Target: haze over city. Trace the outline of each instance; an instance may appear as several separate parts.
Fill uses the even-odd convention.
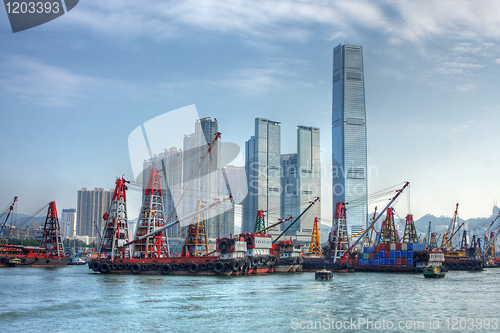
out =
[[[150,1],[146,7],[142,1],[82,2],[68,14],[32,30],[12,34],[6,14],[0,14],[0,109],[2,116],[0,178],[0,205],[7,206],[15,195],[19,196],[19,213],[31,214],[54,199],[59,209],[76,207],[77,191],[82,188],[113,188],[117,176],[133,177],[126,141],[132,130],[150,119],[169,111],[195,103],[200,117],[217,117],[223,140],[241,146],[254,134],[254,118],[259,117],[281,122],[282,154],[296,152],[296,125],[320,127],[321,132],[322,198],[322,218],[332,219],[331,185],[332,58],[334,46],[346,42],[362,45],[366,102],[369,180],[368,187],[370,194],[406,181],[411,183],[411,209],[407,211],[405,199],[401,201],[400,215],[412,213],[418,218],[426,214],[452,216],[456,203],[460,201],[460,218],[489,217],[500,189],[500,157],[498,153],[500,109],[498,73],[500,68],[500,4],[494,1],[346,2],[255,1],[250,7],[238,2],[171,2],[167,8],[162,1]],[[136,217],[139,207],[129,207],[131,217]]]

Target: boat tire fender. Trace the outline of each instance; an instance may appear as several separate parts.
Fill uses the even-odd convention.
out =
[[[220,261],[216,261],[213,266],[214,272],[218,274],[222,273],[222,272],[224,269],[224,264]]]
[[[221,252],[224,252],[228,250],[229,248],[229,243],[225,240],[221,240],[219,243],[219,248]]]
[[[158,267],[158,265],[154,263],[152,264],[151,265],[151,270],[156,270]]]
[[[179,265],[183,268],[187,267],[186,266],[186,263],[184,262],[183,262]]]
[[[112,264],[112,266],[111,266],[113,270],[117,270],[118,269],[118,265],[116,264]]]
[[[458,269],[459,266],[457,262],[453,262],[451,265],[452,269],[456,269],[454,270]]]
[[[149,266],[147,264],[143,264],[141,267],[141,269],[145,271],[149,269]]]
[[[240,262],[235,260],[236,261],[233,261],[231,265],[231,269],[235,272],[237,272],[240,268]]]
[[[208,263],[207,265],[208,269],[212,269],[214,265],[212,264],[214,263]]]
[[[107,262],[103,262],[100,266],[99,271],[104,274],[109,272],[110,270],[110,266]]]
[[[253,267],[256,267],[258,264],[258,258],[254,257],[252,257],[251,262]]]
[[[201,264],[200,265],[200,269],[202,270],[206,270],[207,268],[207,263],[203,263]]]
[[[178,270],[179,268],[179,264],[175,263],[172,265],[172,267],[174,270]]]
[[[136,274],[140,272],[141,271],[141,267],[138,263],[134,263],[131,267],[131,269],[132,273]]]
[[[194,274],[198,272],[199,271],[199,267],[197,263],[192,262],[189,266],[189,271]]]
[[[123,270],[124,269],[124,265],[123,264],[119,264],[118,266],[118,270]]]
[[[98,261],[94,261],[91,263],[91,267],[93,271],[99,271],[99,269],[100,265]]]
[[[170,274],[171,270],[171,266],[168,264],[166,264],[162,266],[161,269],[162,273],[166,275]]]
[[[126,270],[130,269],[131,268],[130,264],[125,264],[124,267]]]

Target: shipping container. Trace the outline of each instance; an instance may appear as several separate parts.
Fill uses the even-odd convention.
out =
[[[396,258],[390,258],[391,265],[396,265]]]
[[[385,258],[384,257],[380,257],[379,262],[380,265],[385,265]]]
[[[401,252],[401,258],[406,258],[407,256],[407,251],[403,250]]]
[[[363,253],[369,253],[369,250],[368,249],[370,248],[366,247],[363,247]]]
[[[379,253],[380,249],[380,246],[376,245],[378,246],[374,246],[374,251],[375,253]]]
[[[369,259],[374,260],[372,259],[376,259],[374,257],[375,253],[369,253]]]
[[[401,260],[402,265],[407,265],[407,258],[406,257],[402,257]]]
[[[407,265],[409,266],[413,266],[413,258],[407,258]]]
[[[381,250],[379,254],[379,256],[380,258],[385,257],[385,251],[383,250]]]
[[[363,258],[364,260],[368,260],[369,258],[369,253],[363,253]]]
[[[401,243],[396,243],[396,251],[401,251]]]
[[[358,261],[358,265],[362,266],[364,262],[363,259],[359,259]]]
[[[379,266],[379,260],[374,260],[373,262],[374,266]]]
[[[390,249],[391,251],[395,251],[396,249],[396,243],[390,243]]]
[[[391,256],[391,251],[385,251],[385,256],[386,258],[390,258]]]
[[[379,253],[374,253],[374,260],[379,260],[380,256]]]
[[[424,243],[414,243],[413,246],[413,251],[424,251],[426,247],[426,244]]]
[[[396,265],[402,265],[402,258],[396,258]]]
[[[391,249],[390,253],[390,257],[393,258],[397,257],[396,256],[396,251],[392,251]]]
[[[374,262],[373,264],[374,260],[369,260],[369,266],[373,266],[374,264]]]
[[[407,251],[407,258],[413,258],[413,252],[411,251]]]
[[[413,243],[408,243],[407,248],[408,251],[413,251]]]
[[[397,258],[401,258],[401,251],[395,251],[395,257]]]
[[[401,250],[403,251],[407,251],[407,247],[408,243],[401,243]]]

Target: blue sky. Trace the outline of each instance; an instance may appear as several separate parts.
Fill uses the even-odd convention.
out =
[[[132,176],[127,144],[128,135],[137,126],[168,111],[195,104],[200,116],[216,117],[224,140],[244,147],[244,143],[253,133],[255,116],[282,122],[282,153],[296,152],[296,125],[321,127],[322,164],[331,165],[331,117],[332,49],[341,42],[362,44],[364,55],[369,167],[378,171],[369,178],[369,192],[375,192],[407,180],[411,182],[411,212],[418,218],[427,213],[451,216],[458,201],[462,218],[489,216],[494,202],[500,194],[500,155],[498,151],[500,110],[499,84],[500,56],[500,3],[496,1],[293,1],[91,1],[81,1],[70,13],[41,26],[12,35],[5,10],[0,10],[0,109],[2,128],[0,132],[0,207],[6,207],[15,195],[19,196],[19,212],[31,213],[55,199],[59,209],[76,207],[77,191],[83,187],[111,189],[117,176]],[[324,175],[325,190],[322,199],[323,218],[331,218],[330,180]],[[405,198],[397,209],[400,215],[408,213]],[[129,207],[130,216],[139,208]]]

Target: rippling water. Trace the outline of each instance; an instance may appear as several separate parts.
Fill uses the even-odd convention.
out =
[[[316,281],[313,273],[281,274],[239,277],[120,275],[102,275],[94,273],[85,266],[70,266],[59,269],[19,268],[0,268],[0,332],[138,332],[142,331],[161,332],[228,332],[241,331],[264,332],[301,331],[301,327],[310,331],[331,331],[332,326],[342,324],[343,328],[334,331],[370,332],[387,330],[390,321],[394,331],[429,332],[454,331],[479,331],[480,323],[484,331],[485,318],[489,319],[489,332],[500,332],[500,308],[499,295],[500,269],[489,269],[482,272],[449,272],[442,280],[426,279],[420,274],[357,273],[337,273],[331,281]],[[359,318],[373,322],[361,325]],[[416,322],[423,322],[419,329]],[[404,329],[398,329],[401,321]]]

